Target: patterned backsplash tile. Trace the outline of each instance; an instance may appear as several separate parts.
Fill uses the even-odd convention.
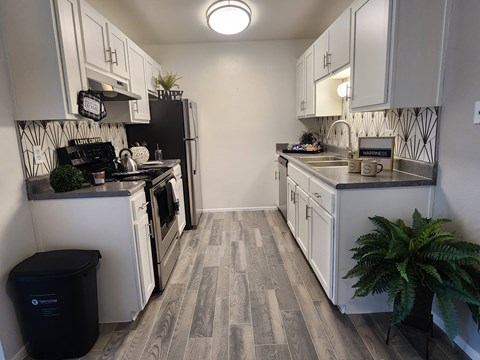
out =
[[[348,146],[347,126],[340,124],[336,125],[332,132],[330,139],[326,139],[328,130],[333,122],[341,118],[345,119],[351,127],[352,132],[351,134],[352,144],[354,148],[358,148],[358,137],[373,136],[386,136],[386,130],[392,130],[395,138],[395,156],[408,159],[433,163],[437,161],[437,152],[438,122],[440,118],[441,107],[427,107],[421,108],[394,109],[375,112],[351,113],[344,111],[344,116],[319,117],[319,133],[321,141],[327,144],[342,146]]]
[[[18,136],[23,157],[25,178],[43,175],[50,173],[58,164],[56,152],[56,148],[67,146],[69,140],[83,138],[100,137],[104,141],[111,141],[117,152],[123,148],[128,147],[125,128],[123,124],[115,124],[99,123],[89,120],[83,120],[79,121],[17,121]],[[40,145],[46,159],[46,163],[37,165],[34,162],[33,147],[33,146]]]

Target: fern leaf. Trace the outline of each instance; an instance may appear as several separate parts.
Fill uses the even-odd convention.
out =
[[[437,296],[437,300],[442,316],[445,326],[446,333],[450,340],[453,346],[453,340],[457,333],[456,315],[456,311],[454,305],[449,296],[442,291],[438,289],[436,292]]]
[[[409,282],[409,280],[407,272],[407,265],[409,260],[407,257],[404,262],[396,264],[397,269],[399,272],[401,277],[405,279],[405,281]]]
[[[440,275],[437,271],[435,267],[431,265],[425,264],[419,264],[417,265],[421,268],[427,273],[437,279],[441,284],[443,281]]]

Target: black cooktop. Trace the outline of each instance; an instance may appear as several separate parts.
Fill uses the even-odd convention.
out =
[[[153,185],[161,181],[174,171],[171,168],[154,166],[150,168],[143,168],[134,172],[119,172],[114,161],[116,158],[115,150],[111,142],[103,142],[101,143],[95,143],[63,147],[57,149],[57,153],[60,165],[71,165],[81,170],[86,180],[90,178],[92,172],[105,171],[105,181],[138,181],[143,180],[149,185]]]

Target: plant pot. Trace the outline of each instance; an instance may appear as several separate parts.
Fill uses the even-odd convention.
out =
[[[434,295],[433,291],[423,285],[419,285],[416,290],[416,294],[415,301],[414,305],[410,313],[407,317],[403,322],[408,325],[424,331],[430,331],[431,324],[432,320],[432,316],[431,314]]]

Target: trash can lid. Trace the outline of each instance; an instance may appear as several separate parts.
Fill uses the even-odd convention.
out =
[[[54,250],[56,251],[39,252],[28,258],[16,265],[10,273],[11,278],[19,280],[34,277],[59,276],[72,275],[86,270],[97,265],[101,256],[99,250]]]

